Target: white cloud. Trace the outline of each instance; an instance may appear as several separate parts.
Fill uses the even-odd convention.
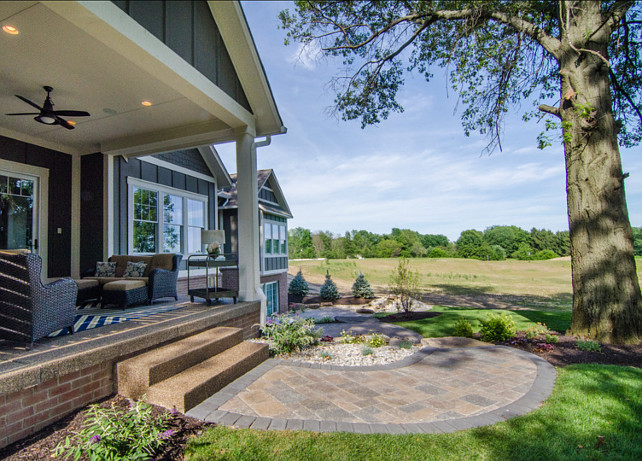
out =
[[[323,55],[320,46],[315,42],[308,44],[298,44],[295,51],[288,57],[288,62],[296,64],[301,64],[306,70],[314,70]]]

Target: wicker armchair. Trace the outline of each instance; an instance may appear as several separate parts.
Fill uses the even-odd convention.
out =
[[[0,339],[12,342],[26,343],[30,349],[34,342],[59,329],[68,328],[70,333],[73,333],[77,290],[77,286],[72,279],[61,279],[43,286],[40,277],[42,266],[42,259],[36,254],[12,254],[0,253]]]
[[[159,268],[153,269],[149,274],[149,302],[152,303],[156,299],[167,297],[173,297],[178,301],[177,286],[177,282],[179,271],[179,265],[182,258],[182,254],[174,254],[172,258],[172,270],[167,270]]]

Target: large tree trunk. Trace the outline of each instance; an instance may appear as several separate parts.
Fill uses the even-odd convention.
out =
[[[598,29],[601,22],[599,2],[582,2],[567,26],[567,36],[563,43],[564,55],[560,61],[563,130],[566,164],[568,209],[572,262],[573,309],[570,333],[590,337],[603,342],[630,343],[642,340],[642,299],[635,266],[633,240],[625,197],[624,180],[617,140],[617,128],[613,117],[608,68],[597,54],[573,50],[569,43],[582,43],[582,33]],[[589,43],[591,49],[608,58],[606,41]]]

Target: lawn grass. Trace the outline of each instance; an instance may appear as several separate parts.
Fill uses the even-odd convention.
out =
[[[454,335],[454,325],[458,319],[464,318],[470,322],[474,332],[478,332],[481,326],[480,320],[484,319],[491,313],[506,313],[512,317],[518,331],[525,330],[534,326],[539,322],[546,325],[550,330],[564,332],[570,327],[571,315],[571,310],[544,311],[530,310],[517,310],[471,309],[443,306],[434,306],[432,312],[441,312],[442,314],[436,317],[421,320],[402,322],[395,322],[396,324],[420,334],[424,337],[445,337]]]
[[[184,459],[192,461],[211,460],[428,460],[642,460],[642,370],[630,367],[591,365],[574,365],[559,370],[553,394],[540,408],[529,414],[494,425],[448,434],[399,435],[271,431],[263,431],[217,427],[189,442]],[[600,435],[605,443],[596,448],[596,443]]]

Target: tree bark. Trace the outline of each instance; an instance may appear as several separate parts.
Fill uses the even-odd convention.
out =
[[[608,68],[604,58],[608,59],[606,41],[583,43],[585,30],[597,30],[602,20],[598,2],[582,2],[567,23],[566,33],[562,41],[562,55],[560,59],[561,89],[562,100],[561,109],[566,166],[568,210],[572,261],[573,307],[570,334],[594,338],[602,342],[625,343],[639,342],[642,338],[642,301],[634,256],[633,239],[625,197],[623,173],[617,139],[617,131],[613,115]],[[591,48],[592,52],[578,51],[580,43]]]

